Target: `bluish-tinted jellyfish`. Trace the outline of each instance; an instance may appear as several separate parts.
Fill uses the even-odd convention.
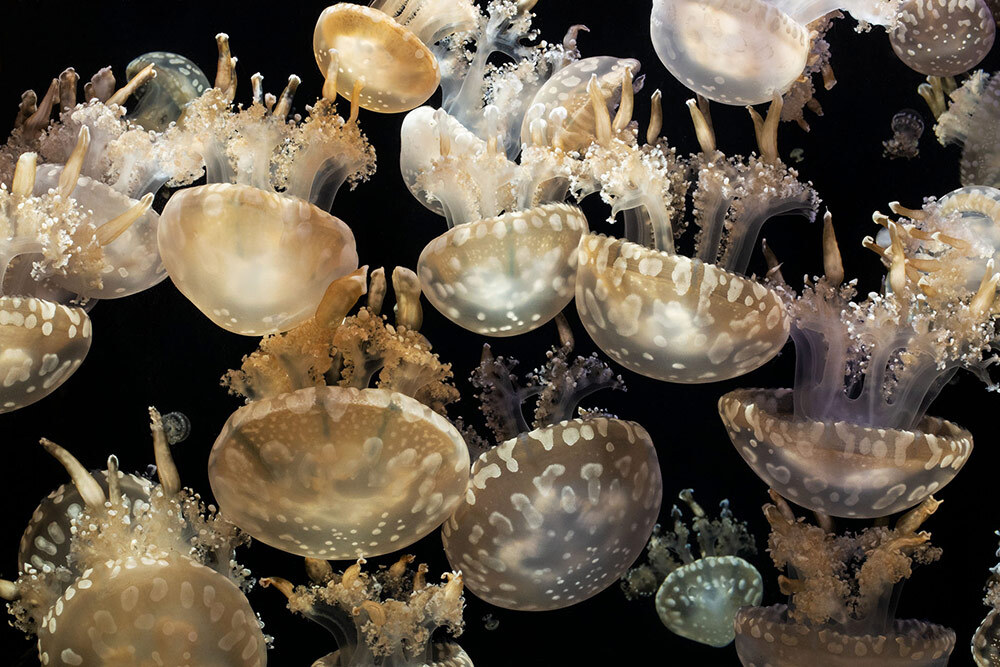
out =
[[[413,272],[398,266],[392,274],[396,297],[395,327],[379,315],[385,293],[384,272],[373,272],[367,307],[344,319],[358,298],[365,293],[366,267],[331,284],[314,318],[285,334],[265,338],[257,351],[245,358],[241,370],[230,372],[223,382],[249,402],[230,416],[213,446],[208,465],[212,490],[223,512],[252,536],[276,548],[299,555],[337,560],[379,555],[405,548],[437,528],[460,503],[469,481],[469,452],[460,432],[443,416],[446,406],[459,398],[451,382],[451,366],[440,361],[419,329],[422,317],[419,285]]]
[[[125,71],[130,79],[148,66],[153,65],[156,76],[137,89],[127,117],[138,125],[148,130],[162,132],[179,119],[188,104],[203,94],[211,85],[204,73],[194,62],[184,56],[170,52],[156,51],[143,54],[132,60]]]
[[[895,619],[895,613],[903,582],[911,575],[913,565],[935,562],[942,552],[929,544],[930,534],[917,529],[941,504],[931,497],[897,520],[895,526],[881,525],[855,533],[835,534],[826,516],[820,515],[820,527],[796,519],[786,501],[772,491],[773,504],[766,505],[763,510],[772,528],[768,550],[777,568],[785,572],[778,581],[782,593],[789,596],[789,603],[765,607],[747,606],[737,612],[735,622],[737,654],[745,667],[801,667],[806,664],[827,667],[945,667],[957,639],[952,630],[923,621]]]
[[[892,138],[883,142],[883,156],[892,159],[912,159],[919,156],[919,143],[924,131],[924,121],[919,113],[911,109],[904,109],[894,115],[891,121],[891,127],[893,134]]]
[[[731,643],[735,637],[733,621],[736,612],[741,606],[761,604],[763,589],[762,579],[756,568],[739,555],[756,554],[756,547],[745,523],[737,521],[730,510],[728,501],[722,501],[719,519],[710,519],[694,499],[692,489],[681,491],[679,497],[689,506],[694,516],[692,524],[698,546],[698,557],[688,542],[690,530],[683,520],[681,510],[675,505],[671,513],[674,520],[674,530],[665,532],[657,524],[647,546],[647,562],[627,572],[621,583],[626,596],[631,599],[655,595],[656,610],[665,626],[680,636],[712,646],[722,647]]]
[[[942,144],[957,144],[963,147],[959,174],[962,185],[1000,187],[1000,108],[1000,77],[977,70],[961,86],[948,92],[950,87],[947,81],[933,81],[921,88],[924,96],[936,111],[937,121],[935,132],[938,139]],[[950,106],[944,98],[945,93],[950,99]]]
[[[67,450],[43,438],[42,444],[69,472],[73,485],[62,485],[38,506],[23,537],[19,554],[20,574],[15,582],[0,580],[0,595],[9,600],[14,626],[38,637],[39,660],[44,665],[175,665],[192,664],[243,667],[264,666],[268,658],[261,625],[243,593],[250,574],[233,559],[234,549],[246,541],[245,535],[203,503],[197,493],[182,487],[158,413],[150,408],[151,423],[159,484],[120,471],[114,454],[108,460],[108,470],[91,474]]]
[[[327,212],[339,188],[347,181],[352,186],[374,173],[375,153],[358,127],[356,103],[347,121],[336,114],[333,102],[321,99],[311,108],[305,121],[288,117],[299,79],[293,75],[279,98],[263,93],[262,76],[252,76],[253,102],[247,107],[233,107],[236,79],[227,37],[219,34],[219,66],[214,87],[188,105],[180,124],[170,130],[186,140],[189,151],[204,160],[208,184],[174,193],[163,212],[157,240],[165,268],[178,289],[218,326],[242,335],[265,335],[288,330],[310,319],[330,282],[358,268],[354,236],[344,222]]]
[[[771,283],[783,293],[793,320],[792,337],[797,351],[794,390],[742,389],[723,396],[718,408],[737,450],[766,484],[800,505],[835,516],[875,518],[910,508],[951,481],[968,459],[974,444],[970,432],[953,423],[925,415],[932,400],[961,367],[971,370],[992,386],[986,371],[995,361],[983,356],[995,343],[996,290],[1000,274],[995,272],[997,200],[988,189],[962,189],[936,201],[930,198],[920,211],[889,204],[898,220],[876,212],[873,219],[888,230],[886,246],[868,237],[863,244],[877,253],[888,268],[884,291],[854,302],[855,282],[846,282],[830,214],[826,216],[824,232],[824,277],[809,280],[798,297],[784,282],[777,267],[770,272]]]
[[[333,636],[337,650],[313,662],[314,667],[474,667],[471,659],[457,643],[434,639],[435,630],[444,629],[453,636],[459,636],[464,628],[463,614],[464,602],[462,573],[456,572],[444,573],[441,585],[426,582],[427,565],[412,566],[413,556],[405,555],[389,568],[384,566],[366,571],[361,567],[367,562],[362,558],[342,572],[335,572],[327,561],[306,558],[306,569],[313,582],[297,586],[282,578],[264,578],[261,585],[275,587],[287,597],[289,609],[317,623]]]
[[[595,356],[570,358],[572,340],[567,324],[559,322],[563,345],[549,352],[546,364],[529,375],[523,385],[512,372],[517,361],[494,357],[488,345],[471,381],[481,390],[482,410],[498,444],[486,450],[473,464],[471,484],[462,502],[441,529],[445,550],[452,567],[460,569],[470,590],[489,604],[516,610],[541,611],[562,608],[584,601],[611,585],[640,554],[656,521],[662,496],[662,481],[656,452],[647,432],[640,425],[595,411],[574,414],[580,400],[599,389],[620,387],[623,381]],[[537,396],[533,421],[525,419],[522,403]]]
[[[815,2],[787,0],[654,0],[651,18],[651,36],[655,50],[666,68],[683,84],[700,95],[722,103],[738,105],[762,103],[788,90],[805,71],[811,48],[810,24],[842,9],[849,12],[865,28],[875,25],[886,27],[895,54],[911,68],[925,74],[940,76],[959,74],[973,68],[988,52],[995,38],[995,22],[984,0],[960,0],[946,4],[932,0],[903,0],[897,3],[880,0],[822,0]]]
[[[782,104],[776,97],[765,120],[752,111],[761,155],[728,157],[717,149],[706,104],[688,103],[703,151],[685,161],[659,135],[662,122],[659,93],[654,93],[652,116],[645,143],[640,143],[635,125],[631,123],[631,104],[623,105],[613,122],[607,113],[598,86],[591,86],[599,129],[597,140],[588,148],[578,186],[582,193],[599,190],[615,218],[620,212],[624,219],[624,239],[593,233],[585,236],[580,246],[575,299],[578,311],[592,339],[615,361],[640,374],[666,381],[696,383],[725,380],[752,371],[775,356],[787,340],[789,322],[779,295],[755,278],[744,276],[762,225],[773,216],[794,214],[812,220],[819,198],[777,155],[777,130]],[[680,253],[675,241],[686,230],[685,208],[689,173],[696,179],[692,196],[697,233],[691,258]]]
[[[991,574],[987,584],[984,602],[991,609],[975,632],[971,644],[971,649],[974,661],[978,667],[997,667],[1000,663],[1000,624],[998,620],[1000,616],[1000,565],[990,569]],[[996,554],[1000,558],[1000,550]]]

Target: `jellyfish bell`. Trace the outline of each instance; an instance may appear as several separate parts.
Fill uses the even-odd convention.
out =
[[[706,556],[677,569],[667,576],[657,592],[655,601],[657,613],[666,627],[680,636],[716,647],[728,646],[735,638],[733,619],[740,607],[760,605],[763,593],[763,583],[760,573],[747,561],[736,556]]]
[[[788,339],[790,321],[778,293],[755,280],[693,258],[649,248],[628,241],[591,233],[580,239],[576,287],[576,308],[592,340],[615,361],[642,375],[672,382],[701,383],[729,379],[752,371],[776,356]]]
[[[462,647],[453,642],[433,642],[430,647],[431,651],[429,661],[422,663],[419,667],[474,667],[474,663]],[[351,664],[343,659],[340,651],[338,650],[314,662],[312,667],[345,667]]]
[[[898,6],[896,21],[889,31],[890,42],[895,53],[908,67],[923,74],[941,77],[962,74],[977,66],[989,52],[995,39],[996,22],[985,0],[962,0],[943,4],[932,0],[906,0]]]
[[[429,243],[418,258],[417,272],[427,298],[441,313],[463,328],[483,335],[512,336],[536,329],[555,317],[573,299],[578,243],[588,230],[587,219],[579,208],[565,204],[545,204],[531,209],[507,213],[497,217],[459,225]]]
[[[153,65],[156,76],[135,91],[134,100],[129,109],[128,118],[145,129],[162,132],[179,119],[187,104],[209,89],[211,85],[202,70],[191,60],[179,54],[155,50],[141,55],[131,61],[126,68],[126,76],[131,79],[149,65]]]
[[[977,667],[994,667],[1000,663],[1000,624],[998,620],[1000,613],[995,609],[991,609],[977,629],[973,637],[971,645],[972,654]]]

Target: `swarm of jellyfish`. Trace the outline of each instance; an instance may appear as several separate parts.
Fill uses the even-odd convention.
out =
[[[1000,564],[990,570],[991,574],[986,589],[984,603],[991,609],[977,629],[973,637],[971,645],[972,654],[977,667],[995,667],[1000,664],[1000,625],[997,621],[1000,614]],[[996,554],[1000,557],[1000,551]]]
[[[474,667],[471,659],[458,644],[434,637],[435,631],[443,628],[454,637],[460,635],[464,628],[463,613],[464,605],[462,573],[456,572],[444,573],[441,585],[426,581],[428,566],[424,563],[412,568],[414,556],[404,555],[391,566],[365,570],[366,561],[362,558],[342,572],[335,572],[326,560],[306,558],[306,570],[312,582],[297,586],[284,579],[273,577],[261,579],[262,586],[273,586],[287,597],[289,609],[320,625],[333,637],[337,650],[317,660],[312,667],[367,667],[371,665],[390,667]]]
[[[778,157],[777,130],[782,104],[776,97],[765,120],[751,109],[760,153],[747,159],[725,156],[716,146],[707,104],[688,102],[702,151],[685,161],[660,136],[662,114],[659,91],[653,95],[653,110],[644,145],[631,121],[632,104],[622,104],[612,122],[597,86],[591,86],[599,137],[587,150],[578,186],[582,192],[595,191],[624,219],[624,239],[591,233],[580,242],[575,304],[590,336],[610,357],[634,372],[670,382],[700,383],[724,380],[752,371],[775,356],[787,340],[789,321],[779,294],[755,278],[744,276],[763,223],[775,216],[794,214],[813,220],[819,197]],[[689,170],[696,179],[691,195],[697,232],[693,257],[680,254],[674,240],[685,232]],[[624,87],[628,92],[630,73],[626,72]]]
[[[471,378],[480,391],[481,409],[498,445],[487,448],[474,463],[467,495],[441,529],[445,551],[452,566],[463,571],[468,589],[491,604],[509,609],[538,611],[562,608],[584,601],[612,584],[639,555],[656,521],[662,495],[662,482],[657,455],[648,433],[637,423],[621,420],[596,409],[573,416],[581,399],[602,388],[620,388],[623,381],[595,356],[570,358],[573,342],[567,323],[559,318],[561,345],[549,351],[545,365],[529,374],[523,384],[513,372],[517,361],[496,356],[485,345],[481,364]],[[536,398],[532,422],[525,419],[523,403]],[[466,438],[476,442],[478,437],[467,431]]]
[[[35,511],[23,537],[18,555],[20,574],[15,581],[0,580],[0,595],[11,601],[8,606],[15,626],[38,638],[39,659],[42,665],[171,665],[194,664],[244,667],[266,665],[266,644],[260,623],[243,593],[249,585],[248,572],[234,560],[233,551],[247,540],[243,534],[192,491],[182,487],[157,410],[149,409],[159,483],[121,472],[115,455],[109,457],[107,470],[90,473],[69,451],[43,438],[42,446],[62,464],[72,479],[48,496]]]
[[[893,528],[883,524],[857,533],[835,534],[826,515],[819,514],[820,525],[812,525],[796,517],[782,497],[772,491],[773,503],[763,508],[771,529],[768,550],[777,568],[788,573],[779,577],[779,588],[790,602],[767,607],[747,606],[738,611],[735,619],[736,649],[743,666],[799,667],[806,665],[867,667],[904,665],[945,667],[957,640],[952,630],[923,621],[895,619],[895,604],[902,583],[911,575],[913,565],[932,563],[940,558],[942,551],[930,545],[930,533],[918,529],[941,503],[930,497],[898,520]]]
[[[310,318],[330,282],[357,269],[358,261],[353,234],[344,222],[327,212],[344,182],[354,185],[374,172],[375,154],[358,127],[356,96],[348,120],[337,115],[334,103],[323,98],[310,108],[307,119],[289,115],[299,78],[292,75],[279,98],[264,93],[261,75],[252,76],[253,100],[248,107],[233,107],[236,89],[235,60],[230,54],[227,35],[218,34],[219,58],[215,86],[187,105],[175,131],[203,162],[207,184],[185,189],[173,195],[164,209],[157,237],[163,262],[176,287],[218,326],[242,335],[265,335],[289,330]]]
[[[755,544],[746,524],[735,519],[727,501],[722,501],[719,519],[710,519],[694,499],[692,489],[681,491],[679,498],[688,505],[694,516],[692,522],[699,553],[697,557],[688,541],[691,531],[685,523],[680,509],[675,505],[671,513],[674,520],[674,530],[665,532],[657,524],[647,546],[647,562],[629,571],[622,579],[622,586],[627,598],[633,599],[655,595],[656,610],[665,626],[680,636],[716,647],[728,646],[735,638],[734,617],[740,607],[760,605],[763,592],[762,578],[756,568],[740,556],[756,553]]]
[[[437,528],[461,502],[469,480],[469,451],[460,433],[443,415],[447,405],[459,399],[451,380],[451,366],[441,362],[419,330],[422,320],[419,285],[413,272],[398,266],[391,276],[396,296],[395,327],[380,314],[386,286],[383,270],[373,271],[371,288],[366,288],[366,267],[331,284],[312,319],[284,334],[264,338],[258,350],[244,359],[241,370],[229,372],[223,383],[249,402],[230,416],[212,448],[208,466],[212,490],[222,510],[236,524],[267,545],[303,556],[337,560],[386,554],[408,546]],[[367,289],[367,306],[345,317]]]

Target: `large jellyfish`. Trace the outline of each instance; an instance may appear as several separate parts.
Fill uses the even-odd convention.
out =
[[[956,642],[954,631],[924,621],[895,619],[895,609],[902,582],[911,575],[913,565],[937,561],[942,551],[929,545],[930,534],[918,528],[941,504],[930,496],[918,507],[898,519],[894,527],[882,526],[836,536],[826,520],[816,527],[796,518],[783,498],[772,491],[773,504],[765,505],[764,513],[772,528],[768,548],[776,567],[788,573],[779,577],[780,590],[789,597],[789,603],[767,607],[747,606],[737,612],[735,622],[737,654],[746,667],[799,667],[812,664],[827,667],[945,667]]]
[[[463,572],[469,589],[490,604],[515,610],[540,611],[567,607],[592,597],[613,583],[639,555],[654,526],[662,497],[662,482],[657,455],[647,432],[638,424],[591,411],[574,418],[573,413],[581,399],[600,388],[621,386],[621,382],[597,356],[569,358],[573,342],[566,322],[560,321],[563,346],[550,351],[546,365],[529,376],[529,383],[521,387],[511,370],[517,362],[494,356],[486,345],[482,363],[471,379],[481,391],[482,410],[499,444],[483,453],[472,466],[472,480],[464,500],[443,526],[442,537],[450,564]],[[522,401],[538,396],[532,426],[524,417]]]
[[[225,380],[232,391],[251,400],[228,419],[214,445],[209,460],[209,478],[219,506],[235,523],[265,544],[299,555],[337,560],[385,554],[406,547],[436,529],[460,503],[469,481],[469,452],[459,432],[443,415],[445,406],[459,398],[450,382],[451,370],[431,352],[429,341],[418,332],[421,322],[420,291],[414,273],[398,266],[393,275],[396,297],[396,327],[388,325],[379,313],[386,287],[382,270],[373,273],[368,307],[345,319],[357,299],[365,292],[365,268],[332,283],[314,318],[285,334],[263,339],[260,349],[245,359],[241,371],[231,371]],[[377,373],[377,387],[368,387]]]
[[[142,666],[195,664],[240,667],[262,667],[267,661],[265,640],[259,622],[244,594],[248,573],[233,558],[233,550],[245,541],[244,534],[204,505],[196,492],[182,488],[157,411],[149,409],[160,484],[119,472],[116,456],[108,457],[108,470],[92,475],[65,449],[43,438],[42,444],[68,470],[74,485],[63,485],[39,505],[20,545],[20,576],[13,582],[0,580],[0,594],[12,602],[8,606],[17,627],[37,637],[41,665],[133,665]]]
[[[990,569],[991,574],[986,589],[984,603],[991,609],[974,634],[971,645],[972,655],[978,667],[997,667],[1000,663],[1000,624],[998,620],[1000,616],[1000,565]],[[1000,550],[996,554],[1000,558]]]
[[[717,149],[706,106],[688,101],[702,150],[687,163],[659,137],[662,119],[659,93],[654,93],[652,117],[644,145],[640,145],[636,128],[631,123],[631,102],[611,122],[598,87],[592,86],[599,138],[588,148],[579,188],[584,193],[597,189],[612,209],[612,217],[624,213],[624,240],[591,233],[580,243],[576,293],[576,307],[592,339],[614,360],[635,372],[661,380],[689,383],[715,382],[751,372],[775,356],[787,340],[789,321],[779,295],[760,281],[744,275],[761,226],[773,216],[794,214],[813,219],[818,200],[813,188],[797,180],[797,173],[782,162],[777,152],[777,128],[782,106],[776,97],[765,121],[752,112],[761,155],[730,158]],[[684,217],[689,171],[698,175],[693,194],[694,218],[698,228],[693,258],[679,253],[674,242],[687,226]]]
[[[683,84],[700,95],[722,103],[738,105],[762,103],[788,90],[805,71],[812,44],[809,24],[843,8],[864,25],[885,26],[896,55],[910,68],[925,74],[940,76],[956,75],[971,69],[985,57],[994,41],[996,25],[985,0],[958,0],[946,3],[929,0],[902,0],[894,3],[881,0],[822,0],[814,3],[791,0],[654,0],[651,18],[651,34],[654,47],[665,67]]]
[[[654,595],[656,610],[665,626],[680,636],[712,646],[721,647],[730,644],[735,636],[733,620],[739,607],[760,605],[763,591],[762,579],[756,568],[739,555],[756,553],[756,547],[745,523],[736,521],[726,501],[722,501],[719,519],[710,519],[694,499],[692,489],[680,492],[680,497],[690,508],[694,515],[692,523],[700,552],[697,558],[688,542],[690,530],[684,522],[678,506],[673,507],[674,531],[662,532],[658,524],[647,546],[647,562],[629,571],[621,581],[627,598],[632,599]]]
[[[960,426],[925,414],[932,400],[960,368],[969,368],[989,383],[986,371],[994,361],[982,355],[995,344],[996,290],[1000,274],[995,272],[997,191],[975,188],[956,191],[939,201],[929,200],[921,210],[908,210],[895,203],[890,205],[898,221],[876,212],[874,219],[888,230],[884,247],[868,237],[864,245],[878,253],[889,270],[884,293],[872,293],[862,302],[854,302],[855,282],[843,283],[844,272],[829,213],[824,228],[824,277],[808,281],[800,297],[786,287],[778,269],[771,271],[771,281],[786,297],[793,320],[792,336],[797,351],[794,390],[742,389],[721,398],[718,410],[736,448],[752,468],[770,486],[800,505],[835,516],[875,518],[910,508],[951,481],[968,459],[973,445],[972,435]]]
[[[279,99],[263,93],[261,76],[253,76],[253,104],[233,110],[236,80],[226,35],[218,35],[220,57],[215,86],[189,105],[175,130],[204,161],[208,184],[174,193],[163,212],[157,238],[164,265],[178,289],[218,326],[242,335],[264,335],[288,330],[310,318],[330,282],[358,268],[354,236],[345,223],[327,212],[339,188],[348,181],[352,186],[374,172],[375,154],[358,128],[356,104],[348,121],[336,114],[332,101],[318,100],[303,123],[287,119],[299,78],[292,76]]]
[[[367,562],[362,559],[342,572],[334,572],[329,562],[306,558],[306,569],[312,581],[308,586],[295,586],[285,579],[267,578],[260,580],[263,586],[274,586],[287,597],[289,609],[317,623],[333,636],[338,649],[314,662],[312,667],[368,667],[372,665],[387,667],[474,667],[471,659],[457,643],[435,640],[435,630],[443,628],[456,637],[465,629],[462,616],[464,605],[462,574],[457,572],[444,573],[442,584],[430,584],[425,580],[428,568],[424,563],[412,569],[413,556],[405,555],[392,565],[367,572],[361,567]]]

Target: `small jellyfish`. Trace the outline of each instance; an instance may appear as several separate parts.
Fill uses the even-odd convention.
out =
[[[134,94],[135,102],[130,107],[127,117],[138,125],[148,130],[163,132],[173,122],[178,120],[187,105],[212,86],[200,68],[188,58],[174,53],[157,51],[143,54],[132,60],[127,67],[126,74],[130,79],[149,65],[153,65],[156,76],[137,89]]]
[[[171,445],[181,443],[189,437],[191,429],[191,424],[190,420],[184,413],[178,412],[171,412],[163,416],[163,426],[168,441]]]
[[[493,631],[499,628],[500,621],[491,614],[485,614],[482,619],[485,629],[489,631]]]
[[[319,624],[334,637],[338,650],[314,662],[312,667],[367,667],[374,665],[401,667],[474,667],[471,659],[457,643],[436,639],[441,629],[455,637],[464,630],[463,612],[464,604],[462,573],[456,572],[444,573],[442,584],[430,584],[425,580],[428,568],[424,563],[412,569],[413,556],[405,555],[393,565],[366,572],[361,568],[366,562],[363,558],[342,572],[334,572],[328,561],[306,558],[306,568],[312,583],[296,586],[287,580],[273,577],[260,580],[263,586],[276,588],[288,598],[288,608]]]
[[[343,221],[327,212],[339,188],[348,181],[352,186],[374,172],[375,154],[358,127],[356,103],[348,121],[337,115],[332,101],[318,100],[302,123],[288,117],[299,79],[293,74],[279,99],[264,94],[260,75],[253,76],[253,104],[234,109],[235,73],[227,36],[217,35],[220,57],[215,86],[188,106],[180,124],[173,129],[204,162],[208,184],[182,190],[173,195],[163,211],[157,237],[164,266],[178,289],[218,326],[242,335],[264,335],[288,330],[310,319],[330,282],[357,269],[358,261],[353,233]]]
[[[841,535],[834,534],[826,516],[818,527],[797,519],[784,499],[772,490],[773,503],[763,508],[771,529],[768,550],[777,568],[787,573],[779,578],[780,591],[789,596],[789,603],[767,607],[747,606],[738,611],[735,618],[736,650],[743,666],[801,667],[807,665],[866,667],[904,666],[945,667],[957,640],[952,630],[923,621],[895,619],[895,610],[901,583],[911,574],[913,565],[933,563],[943,552],[929,544],[930,534],[917,529],[941,504],[931,496],[915,509],[899,518],[894,527],[880,526]]]
[[[977,667],[997,667],[1000,663],[1000,608],[1000,566],[996,566],[990,570],[991,574],[986,589],[984,603],[991,609],[974,634],[971,645],[972,654]],[[1000,558],[1000,550],[996,554]]]
[[[893,134],[892,138],[883,142],[883,157],[894,159],[900,158],[911,159],[919,157],[919,142],[924,132],[924,122],[919,113],[911,109],[905,109],[892,116],[891,127]]]
[[[665,626],[680,636],[716,647],[722,647],[731,643],[735,636],[733,620],[739,607],[760,605],[763,591],[762,579],[758,571],[738,554],[756,553],[756,547],[745,523],[736,521],[726,501],[722,501],[720,519],[709,519],[694,499],[692,489],[681,491],[680,497],[692,510],[694,517],[692,524],[701,554],[696,558],[687,540],[690,533],[677,506],[673,507],[674,531],[663,533],[657,525],[647,547],[648,562],[628,572],[622,579],[623,590],[630,599],[655,594],[656,610]]]
[[[436,529],[460,503],[469,479],[469,452],[458,430],[443,416],[446,406],[458,399],[458,391],[450,384],[451,368],[431,352],[431,344],[418,331],[422,317],[418,279],[412,272],[398,266],[392,275],[397,300],[394,327],[379,314],[385,289],[383,271],[373,272],[369,306],[344,319],[365,288],[365,267],[331,285],[314,318],[283,335],[264,338],[259,350],[244,359],[241,371],[231,371],[223,381],[235,393],[251,399],[227,420],[210,453],[208,468],[212,490],[223,512],[253,537],[276,548],[303,556],[338,560],[379,555],[402,549]]]
[[[481,391],[482,411],[499,444],[481,455],[473,464],[471,484],[460,505],[442,527],[443,546],[452,567],[461,566],[470,590],[489,604],[514,610],[541,611],[568,607],[594,596],[617,580],[641,552],[655,523],[662,495],[662,481],[657,455],[648,433],[638,424],[596,412],[573,418],[579,400],[599,389],[621,387],[622,383],[597,356],[569,358],[572,345],[567,323],[559,323],[564,345],[549,352],[546,365],[531,374],[523,387],[511,370],[517,362],[494,356],[485,345],[483,359],[471,380]],[[525,418],[521,403],[537,396],[533,426]]]
[[[799,163],[803,162],[804,158],[805,152],[803,148],[798,147],[791,150],[790,153],[790,157],[794,162]]]
[[[259,623],[244,594],[249,573],[233,560],[233,550],[245,541],[245,535],[204,505],[197,493],[181,487],[158,412],[150,408],[151,426],[160,475],[158,484],[119,471],[116,456],[109,457],[107,471],[92,475],[65,449],[43,438],[42,444],[68,471],[74,485],[64,485],[41,503],[23,537],[19,554],[20,576],[13,582],[0,580],[0,590],[17,627],[37,637],[41,664],[86,665],[171,665],[194,664],[242,667],[266,665],[266,645]]]

